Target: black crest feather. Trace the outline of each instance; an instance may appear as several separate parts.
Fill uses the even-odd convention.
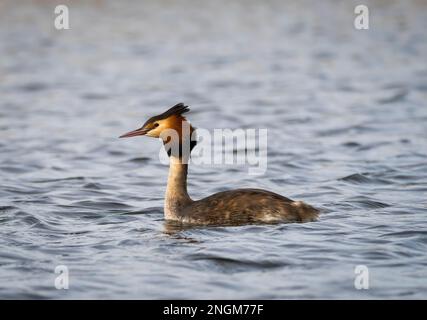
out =
[[[187,112],[190,111],[189,107],[183,104],[183,103],[179,103],[169,109],[163,113],[159,115],[155,116],[152,117],[145,122],[144,126],[149,123],[168,118],[169,117],[173,115],[182,115],[182,114]]]

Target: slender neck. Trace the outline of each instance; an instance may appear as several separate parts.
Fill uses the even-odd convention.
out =
[[[187,180],[188,164],[183,164],[179,158],[172,156],[170,158],[170,165],[167,186],[165,198],[165,213],[166,219],[172,219],[176,218],[185,206],[189,204],[192,201],[188,194],[187,189]]]

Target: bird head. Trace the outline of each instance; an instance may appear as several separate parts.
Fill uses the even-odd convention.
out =
[[[125,138],[137,136],[145,136],[157,138],[161,138],[166,146],[172,137],[176,136],[178,145],[182,145],[182,141],[188,141],[191,147],[190,152],[197,142],[191,141],[191,137],[194,130],[195,130],[183,115],[186,112],[190,111],[189,107],[180,102],[161,114],[151,117],[144,123],[142,127],[124,134],[119,138]]]

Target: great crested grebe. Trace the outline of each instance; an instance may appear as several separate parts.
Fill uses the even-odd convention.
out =
[[[187,183],[188,161],[189,154],[195,145],[195,141],[191,141],[191,135],[195,130],[182,114],[189,111],[189,107],[179,103],[163,113],[147,120],[142,127],[119,137],[123,138],[137,136],[147,136],[157,138],[161,138],[168,154],[170,165],[164,204],[165,219],[183,223],[207,225],[211,224],[220,225],[230,225],[260,222],[304,222],[316,220],[318,214],[318,210],[300,201],[295,201],[275,193],[259,189],[238,189],[216,193],[200,200],[192,200],[189,196],[187,190]],[[171,130],[178,135],[170,135],[166,138],[164,133]],[[189,147],[186,155],[183,150],[183,146],[186,142]],[[173,146],[179,146],[179,153],[172,152]],[[190,134],[183,134],[186,130]]]

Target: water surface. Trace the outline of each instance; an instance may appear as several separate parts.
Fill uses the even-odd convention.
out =
[[[362,31],[353,29],[354,1],[299,1],[293,4],[281,1],[215,1],[201,4],[197,1],[112,1],[74,2],[70,6],[70,30],[57,31],[53,26],[55,1],[0,1],[0,266],[0,298],[200,298],[285,299],[312,298],[427,298],[427,105],[427,38],[427,5],[421,1],[367,1],[371,14],[371,29]],[[320,220],[313,223],[177,229],[165,224],[162,207],[168,167],[158,162],[159,141],[147,139],[118,140],[117,136],[142,124],[149,117],[182,100],[192,107],[191,121],[199,128],[268,128],[268,169],[263,176],[249,176],[247,166],[191,166],[188,191],[196,199],[227,188],[260,187],[309,203],[323,210]],[[56,265],[67,265],[70,273],[70,290],[56,290],[54,284]],[[367,265],[370,273],[370,290],[355,290],[355,265]]]

